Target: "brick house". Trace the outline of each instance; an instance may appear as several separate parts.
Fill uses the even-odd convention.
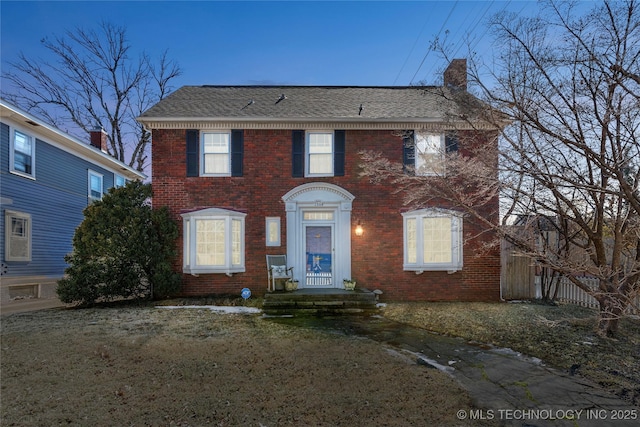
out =
[[[460,120],[452,121],[449,113],[457,108],[446,101],[442,91],[466,89],[466,60],[454,60],[445,73],[444,87],[199,86],[182,87],[141,115],[138,120],[152,132],[152,182],[155,206],[167,206],[183,227],[178,244],[180,264],[175,267],[184,273],[182,295],[237,294],[246,286],[256,295],[267,292],[266,254],[285,254],[300,288],[343,288],[344,278],[353,278],[362,287],[382,290],[387,300],[499,300],[500,287],[500,251],[476,257],[477,250],[490,236],[475,222],[449,206],[422,206],[416,209],[403,205],[403,197],[390,184],[374,184],[359,176],[360,150],[377,150],[390,160],[406,163],[422,175],[440,173],[444,150],[464,150],[463,139],[478,144],[496,144],[497,129],[486,126],[481,132]],[[497,211],[497,199],[489,211]]]

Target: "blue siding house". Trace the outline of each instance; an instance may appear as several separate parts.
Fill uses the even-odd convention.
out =
[[[66,265],[63,257],[72,250],[72,240],[75,230],[83,219],[83,209],[94,200],[99,199],[111,187],[123,185],[130,180],[143,180],[146,176],[112,157],[106,153],[106,134],[100,130],[91,133],[90,143],[84,143],[5,101],[0,99],[0,300],[3,305],[19,298],[55,298],[56,282],[63,276]]]

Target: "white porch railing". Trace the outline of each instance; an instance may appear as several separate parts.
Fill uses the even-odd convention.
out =
[[[319,273],[307,272],[306,277],[306,286],[312,287],[313,286],[332,286],[332,273]]]
[[[560,284],[557,295],[557,300],[564,302],[597,309],[599,305],[596,299],[577,286],[566,278],[562,278]],[[636,295],[633,304],[627,308],[626,313],[638,315],[640,314],[640,295]],[[590,289],[597,290],[598,286],[598,279],[588,278],[582,278],[581,282],[587,285]]]

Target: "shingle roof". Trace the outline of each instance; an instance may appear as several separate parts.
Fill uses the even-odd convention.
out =
[[[149,120],[204,119],[275,120],[378,120],[395,121],[421,119],[439,120],[457,111],[454,103],[448,99],[450,94],[448,90],[441,87],[374,87],[298,86],[184,86],[173,93],[142,114],[138,120],[144,121]],[[277,102],[284,95],[283,99]]]

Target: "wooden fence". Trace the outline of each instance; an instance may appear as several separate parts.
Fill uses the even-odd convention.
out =
[[[559,287],[557,295],[557,300],[563,302],[574,304],[596,309],[599,308],[599,304],[595,298],[577,286],[566,278],[562,278]],[[629,306],[625,312],[627,314],[640,315],[640,294],[635,296],[633,303]],[[587,285],[591,289],[595,290],[598,286],[598,279],[588,278],[582,278],[581,282]]]

